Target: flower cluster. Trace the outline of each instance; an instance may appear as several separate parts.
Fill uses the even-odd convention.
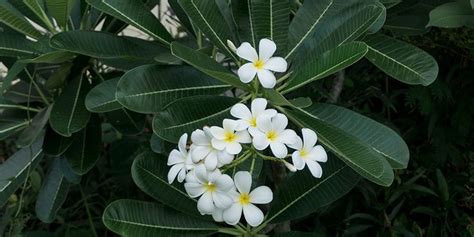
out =
[[[252,175],[246,171],[236,172],[233,178],[222,172],[221,168],[232,165],[235,157],[242,153],[247,155],[240,156],[239,160],[247,158],[254,154],[265,156],[259,152],[269,147],[276,160],[283,162],[294,171],[303,169],[306,165],[314,177],[320,178],[322,174],[322,169],[318,162],[326,162],[327,154],[322,146],[316,145],[317,139],[316,133],[310,129],[302,128],[303,138],[299,137],[295,131],[287,128],[288,122],[287,117],[273,109],[267,109],[267,100],[262,98],[252,100],[250,109],[245,105],[241,103],[234,105],[231,109],[231,113],[236,119],[223,119],[222,127],[214,126],[195,130],[191,135],[191,143],[188,147],[188,134],[183,134],[179,140],[178,149],[174,149],[169,156],[167,165],[171,166],[168,175],[169,184],[175,181],[183,182],[186,191],[191,198],[198,198],[197,207],[202,215],[212,215],[215,221],[235,225],[239,222],[243,213],[245,219],[248,224],[255,227],[262,223],[264,218],[263,212],[255,204],[267,204],[273,200],[273,194],[270,188],[266,186],[259,186],[252,190]],[[289,158],[288,148],[296,150],[291,154],[293,166],[283,159]],[[250,144],[256,149],[247,149],[243,152],[244,148],[241,144]]]

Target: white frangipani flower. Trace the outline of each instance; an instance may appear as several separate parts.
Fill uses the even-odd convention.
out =
[[[218,209],[227,209],[232,203],[232,199],[228,194],[234,186],[233,181],[229,175],[223,174],[217,169],[211,173],[202,165],[198,165],[195,169],[186,176],[185,189],[189,196],[193,198],[200,197],[198,201],[197,208],[202,215],[207,214],[213,214]]]
[[[259,43],[259,53],[257,54],[256,50],[247,42],[242,43],[240,47],[236,51],[236,55],[250,62],[243,65],[238,69],[238,73],[239,77],[242,82],[247,83],[251,82],[255,77],[257,75],[261,85],[265,88],[273,88],[276,83],[276,79],[273,72],[285,72],[287,69],[287,63],[285,59],[281,57],[272,57],[276,50],[276,44],[272,41],[268,39],[261,39]]]
[[[276,115],[277,111],[273,109],[266,109],[268,103],[266,99],[262,98],[255,98],[251,103],[251,110],[245,105],[241,103],[235,104],[232,108],[230,114],[238,119],[239,124],[236,130],[240,131],[247,129],[252,136],[256,132],[257,128],[257,117],[264,115],[272,117]]]
[[[178,145],[179,150],[173,149],[169,155],[167,165],[172,166],[169,171],[168,176],[168,181],[170,184],[177,178],[178,182],[183,182],[186,176],[187,171],[188,171],[194,167],[194,165],[188,152],[186,148],[187,138],[187,134],[185,133],[180,137]]]
[[[191,139],[192,143],[190,151],[191,153],[192,160],[195,164],[203,160],[205,167],[209,170],[213,170],[224,165],[231,163],[234,158],[235,157],[224,150],[218,150],[213,147],[212,144],[213,135],[212,134],[209,127],[204,127],[203,130],[199,129],[195,130],[191,135]]]
[[[266,186],[260,186],[251,191],[252,178],[250,173],[246,171],[240,171],[235,174],[234,179],[237,190],[233,190],[231,191],[234,201],[234,202],[228,209],[224,210],[223,214],[223,218],[226,223],[230,225],[235,225],[241,220],[242,211],[248,224],[253,227],[260,225],[263,221],[264,217],[263,212],[256,206],[253,204],[265,204],[270,203],[273,199],[273,194],[270,188]]]
[[[299,141],[295,147],[293,147],[297,150],[293,152],[292,157],[293,164],[297,170],[301,170],[307,165],[312,175],[317,178],[321,178],[322,174],[322,169],[318,162],[327,162],[327,154],[324,148],[320,145],[316,145],[317,139],[317,134],[310,129],[304,128],[302,129],[303,141],[298,137]]]
[[[238,125],[238,121],[228,119],[224,119],[222,128],[215,126],[211,127],[210,130],[214,138],[212,140],[212,145],[215,149],[220,150],[224,150],[230,154],[234,155],[239,154],[242,150],[241,143],[251,143],[251,138],[247,130],[239,131],[235,131]]]
[[[254,147],[258,150],[263,150],[270,146],[271,150],[275,157],[280,158],[285,158],[288,154],[288,150],[286,145],[291,146],[295,144],[298,140],[298,136],[294,131],[290,129],[286,129],[288,124],[288,120],[286,116],[280,113],[279,113],[272,118],[268,116],[263,116],[259,117],[257,122],[257,126],[259,130],[253,135],[253,143]]]

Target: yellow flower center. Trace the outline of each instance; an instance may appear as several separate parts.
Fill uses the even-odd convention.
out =
[[[251,122],[249,122],[251,127],[256,127],[256,122],[257,122],[255,117],[254,117],[249,121]]]
[[[306,159],[309,152],[305,149],[303,148],[304,149],[300,150],[300,156],[302,159]]]
[[[264,65],[264,62],[262,60],[258,59],[258,60],[254,62],[254,66],[258,69],[263,69]]]
[[[232,132],[227,132],[226,131],[224,140],[227,142],[232,142],[234,141],[236,137],[234,133]]]
[[[210,182],[208,182],[208,183],[203,186],[205,186],[205,190],[208,192],[212,192],[216,191],[216,187],[215,184],[214,184]]]
[[[250,198],[249,194],[245,193],[242,193],[241,195],[240,193],[239,202],[241,205],[246,205],[250,203]]]
[[[272,141],[276,140],[277,136],[278,136],[276,132],[272,130],[272,131],[267,132],[267,140],[268,138],[271,142]]]

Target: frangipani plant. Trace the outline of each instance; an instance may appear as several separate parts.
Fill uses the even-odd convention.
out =
[[[302,3],[282,0],[217,1],[201,0],[170,0],[170,4],[186,33],[185,37],[172,37],[150,12],[148,5],[136,0],[88,0],[79,2],[86,7],[78,19],[57,19],[32,3],[25,2],[47,28],[46,32],[39,32],[25,21],[0,16],[2,22],[36,41],[14,33],[0,36],[0,54],[17,58],[4,82],[4,89],[29,63],[39,70],[39,62],[56,65],[58,76],[45,78],[25,71],[40,100],[31,107],[30,99],[3,103],[8,106],[36,113],[34,118],[9,127],[10,136],[35,131],[34,154],[66,157],[54,161],[67,182],[55,186],[70,185],[92,168],[100,155],[100,124],[105,120],[124,134],[139,134],[145,138],[146,115],[152,114],[152,146],[157,147],[167,143],[177,144],[178,150],[160,149],[142,151],[134,161],[131,170],[135,185],[157,201],[117,200],[104,210],[103,223],[111,230],[123,236],[188,236],[222,234],[255,236],[269,232],[272,225],[306,216],[346,194],[363,178],[382,186],[390,186],[394,179],[394,170],[407,168],[409,157],[407,145],[396,132],[384,125],[353,111],[331,104],[319,103],[298,95],[299,89],[344,69],[365,58],[396,80],[413,85],[428,85],[436,79],[438,68],[435,60],[422,50],[379,32],[385,21],[385,6],[377,0],[306,0]],[[51,208],[45,211],[38,208],[45,221],[51,221],[65,198],[42,198]],[[133,25],[151,37],[152,41],[116,35],[126,25]],[[19,187],[26,174],[21,173],[14,186],[5,183],[0,197],[7,198]],[[36,155],[25,160],[11,160],[23,167],[36,168]],[[1,3],[1,10],[19,18],[19,12],[8,3]],[[92,31],[102,19],[106,24],[102,29],[108,32]],[[279,167],[289,169],[288,173],[274,174]],[[46,139],[36,133],[46,127]],[[65,197],[68,189],[62,189],[61,197]],[[130,122],[119,123],[123,118]],[[30,143],[23,143],[28,150]]]

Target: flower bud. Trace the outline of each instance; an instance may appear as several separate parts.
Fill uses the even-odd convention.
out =
[[[298,170],[294,167],[296,166],[294,166],[288,162],[287,161],[283,161],[284,164],[288,169],[289,170],[292,172],[296,172]]]
[[[233,42],[229,40],[227,40],[227,45],[230,49],[232,52],[236,52],[237,49]]]

